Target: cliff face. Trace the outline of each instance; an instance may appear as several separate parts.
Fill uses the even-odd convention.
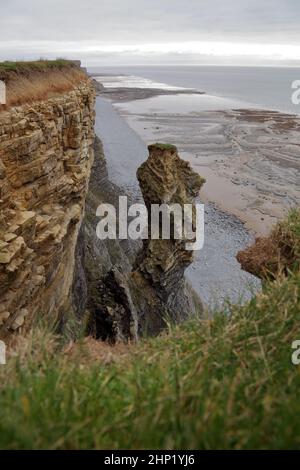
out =
[[[30,327],[33,317],[51,312],[54,318],[70,307],[74,265],[74,253],[80,226],[84,212],[84,205],[93,157],[94,127],[94,90],[89,80],[85,80],[78,83],[72,91],[66,92],[56,97],[11,109],[0,114],[0,337],[6,337],[11,333],[21,328],[25,330]]]

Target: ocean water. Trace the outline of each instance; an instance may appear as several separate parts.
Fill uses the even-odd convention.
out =
[[[112,67],[97,67],[89,68],[89,72],[110,75],[118,75],[117,79],[112,80],[112,77],[107,77],[105,86],[125,86],[141,88],[153,87],[171,89],[175,87],[180,89],[185,88],[194,89],[205,92],[210,95],[243,102],[251,107],[262,108],[296,114],[300,114],[300,106],[292,103],[292,82],[300,79],[300,68],[282,67],[264,67],[210,66],[121,66]]]

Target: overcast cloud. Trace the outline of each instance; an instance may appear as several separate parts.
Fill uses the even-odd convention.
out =
[[[270,64],[278,62],[300,65],[300,0],[121,0],[1,0],[0,13],[0,59],[29,59],[44,56],[52,57],[61,56],[81,58],[87,64],[136,63],[263,63],[267,60]]]

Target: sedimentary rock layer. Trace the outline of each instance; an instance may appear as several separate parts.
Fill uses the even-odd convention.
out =
[[[70,291],[73,279],[75,245],[84,210],[84,205],[93,157],[94,127],[94,89],[90,81],[85,80],[75,86],[73,90],[57,97],[11,109],[0,114],[0,336],[5,337],[22,327],[26,329],[30,326],[34,317],[51,312],[54,319],[61,311],[70,309]]]

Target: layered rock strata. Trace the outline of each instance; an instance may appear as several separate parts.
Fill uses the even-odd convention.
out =
[[[0,337],[6,337],[16,330],[29,328],[34,317],[49,313],[55,318],[70,308],[74,266],[74,254],[78,233],[84,212],[84,205],[93,157],[94,127],[94,105],[95,93],[90,81],[86,80],[76,85],[73,90],[54,98],[14,108],[0,114]]]

